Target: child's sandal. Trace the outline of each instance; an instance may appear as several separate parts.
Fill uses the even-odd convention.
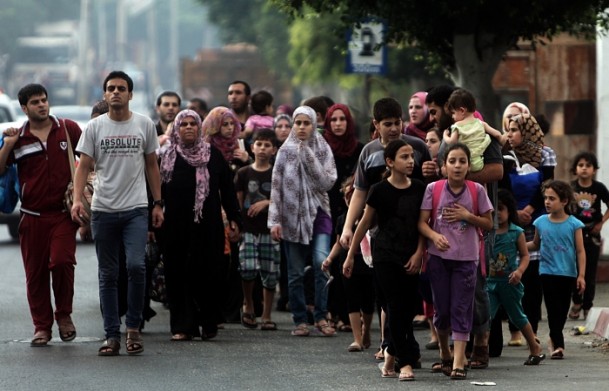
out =
[[[580,305],[578,306],[574,304],[574,305],[571,306],[570,311],[568,315],[570,319],[575,320],[579,319],[582,308],[582,306]]]

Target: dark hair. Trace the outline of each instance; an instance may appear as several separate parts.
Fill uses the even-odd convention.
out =
[[[252,109],[255,114],[259,114],[263,113],[267,106],[273,104],[273,97],[268,91],[262,90],[253,94],[251,98],[251,105]]]
[[[470,164],[471,160],[471,154],[470,150],[465,143],[455,143],[446,148],[443,158],[444,165],[445,164],[446,164],[449,153],[454,150],[463,150],[467,156],[468,164]]]
[[[311,107],[316,113],[320,113],[324,120],[329,107],[327,103],[326,97],[322,96],[317,96],[315,97],[309,98],[303,101],[302,105]]]
[[[341,187],[340,190],[343,195],[347,201],[349,204],[350,202],[355,189],[354,186],[355,177],[354,175],[350,175],[341,183]]]
[[[517,210],[518,210],[516,201],[513,195],[509,190],[505,189],[499,189],[497,195],[499,204],[503,204],[506,208],[508,212],[508,221],[517,225],[520,225],[520,219],[519,221]]]
[[[335,104],[334,100],[327,96],[321,96],[321,98],[323,98],[326,103],[326,104],[328,107],[328,108]]]
[[[427,133],[434,132],[438,138],[439,142],[441,143],[443,139],[443,131],[436,125],[429,129]]]
[[[231,82],[229,86],[231,85],[238,84],[242,84],[244,87],[244,92],[246,96],[250,96],[251,94],[251,89],[249,85],[249,84],[244,81],[238,80],[234,80],[236,81]]]
[[[545,196],[545,191],[548,189],[552,189],[558,196],[560,201],[567,201],[567,202],[564,208],[565,213],[570,215],[574,213],[576,209],[576,203],[573,190],[571,186],[567,183],[563,181],[557,180],[552,180],[542,185],[542,192]]]
[[[469,112],[473,113],[476,109],[476,101],[473,95],[468,91],[462,88],[458,88],[452,92],[447,102],[447,108],[449,111],[456,110],[462,107],[466,109]]]
[[[33,84],[28,84],[21,88],[18,93],[18,98],[20,105],[25,106],[29,100],[32,96],[44,94],[48,99],[48,94],[46,89],[43,85],[39,84],[31,83]]]
[[[405,146],[410,146],[407,142],[402,139],[397,139],[388,143],[384,150],[384,159],[386,160],[388,159],[395,160],[397,153],[399,149]]]
[[[96,114],[101,115],[106,113],[109,111],[109,107],[108,103],[104,100],[100,100],[93,105],[91,113],[91,117],[92,117]]]
[[[158,96],[156,100],[156,106],[160,106],[162,102],[162,98],[165,97],[173,97],[177,98],[178,102],[178,106],[181,106],[181,98],[176,92],[172,91],[165,91],[158,95]]]
[[[402,118],[403,111],[401,105],[396,99],[387,97],[388,98],[382,98],[376,101],[373,108],[373,118],[378,122],[390,118]]]
[[[576,175],[576,171],[579,161],[583,159],[593,166],[596,171],[600,168],[598,162],[597,156],[592,152],[586,151],[582,151],[577,154],[574,158],[572,163],[571,170],[570,170],[573,175]]]
[[[198,98],[195,97],[195,98],[190,99],[189,103],[192,104],[192,103],[196,103],[199,107],[199,109],[205,112],[209,111],[208,110],[208,106],[205,100]]]
[[[128,86],[128,92],[132,92],[134,87],[133,80],[125,72],[121,71],[111,71],[105,79],[102,87],[103,91],[106,91],[106,85],[109,80],[114,79],[122,79],[126,81]]]
[[[262,128],[254,132],[254,133],[252,137],[252,143],[254,143],[259,140],[262,141],[269,141],[273,144],[272,145],[276,147],[278,142],[276,135],[276,134],[273,129],[266,128]]]
[[[541,129],[544,135],[548,134],[550,130],[551,125],[549,121],[544,114],[536,114],[535,117],[539,126]]]
[[[426,104],[428,105],[432,103],[436,104],[438,106],[443,107],[448,102],[449,98],[452,93],[456,88],[456,87],[448,85],[440,85],[430,89],[426,97]]]

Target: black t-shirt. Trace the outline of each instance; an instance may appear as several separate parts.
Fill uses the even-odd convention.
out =
[[[251,205],[262,200],[269,200],[270,196],[272,172],[272,167],[265,171],[256,171],[250,165],[239,169],[235,177],[235,188],[237,192],[243,192],[243,209],[242,207],[243,231],[255,234],[267,234],[271,231],[267,228],[268,212],[268,207],[263,211],[254,217],[248,217],[247,212]]]
[[[375,243],[373,247],[373,262],[393,262],[404,266],[417,248],[420,234],[417,227],[421,206],[426,186],[421,180],[411,179],[411,185],[405,189],[394,188],[386,179],[372,186],[366,203],[375,209],[378,225],[378,231],[375,237]]]
[[[602,220],[601,201],[608,205],[609,205],[609,192],[605,185],[600,182],[593,180],[591,187],[583,187],[579,185],[577,180],[571,183],[574,193],[577,209],[574,215],[578,219],[585,224],[585,230],[591,229],[594,225]]]

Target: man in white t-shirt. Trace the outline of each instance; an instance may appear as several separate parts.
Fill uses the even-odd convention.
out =
[[[129,110],[129,105],[133,92],[133,80],[123,71],[113,71],[106,78],[103,85],[104,99],[109,105],[109,112],[94,119],[89,122],[76,148],[80,155],[80,162],[75,175],[74,203],[71,212],[72,219],[83,225],[90,217],[93,237],[95,242],[99,269],[99,294],[103,315],[106,340],[97,353],[101,356],[118,355],[120,348],[120,320],[118,306],[118,293],[119,255],[121,243],[124,247],[128,274],[128,307],[126,315],[126,350],[129,355],[142,353],[144,346],[139,332],[144,304],[146,271],[145,264],[145,250],[148,230],[148,201],[146,186],[147,179],[154,201],[152,211],[152,227],[160,227],[163,221],[163,202],[160,196],[160,176],[155,151],[159,146],[154,123],[147,117]],[[82,191],[88,174],[94,167],[96,172],[91,210],[93,216],[89,216],[82,203]]]

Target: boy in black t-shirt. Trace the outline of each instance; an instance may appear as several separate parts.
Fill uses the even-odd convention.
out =
[[[277,151],[275,132],[269,129],[262,129],[254,134],[252,148],[254,163],[238,170],[235,180],[235,186],[243,217],[243,237],[239,250],[240,268],[244,300],[244,306],[241,321],[243,326],[249,328],[258,328],[254,311],[253,294],[256,276],[260,273],[263,287],[263,308],[261,330],[276,330],[276,324],[271,321],[271,311],[278,275],[280,260],[280,254],[279,243],[272,240],[267,224],[268,210],[270,199],[272,168],[271,160]]]

